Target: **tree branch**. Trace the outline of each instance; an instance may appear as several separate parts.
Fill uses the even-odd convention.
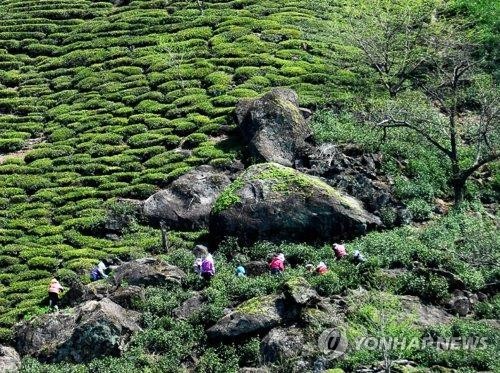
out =
[[[464,181],[469,177],[476,171],[486,164],[495,160],[500,159],[500,153],[494,153],[490,154],[480,160],[475,162],[472,166],[465,170],[463,170],[460,174],[459,178]]]
[[[404,120],[397,120],[393,118],[387,118],[380,122],[375,125],[378,126],[388,128],[394,128],[401,127],[408,128],[416,132],[422,136],[430,143],[438,149],[449,157],[452,158],[452,153],[429,135],[422,130],[417,127],[413,125],[409,122]]]

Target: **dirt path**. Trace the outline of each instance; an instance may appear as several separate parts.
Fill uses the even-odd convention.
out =
[[[3,164],[7,159],[12,158],[19,158],[23,159],[26,153],[32,149],[37,144],[42,143],[45,139],[45,137],[41,136],[42,137],[32,138],[27,140],[22,149],[19,150],[14,152],[4,154],[0,154],[0,164]]]

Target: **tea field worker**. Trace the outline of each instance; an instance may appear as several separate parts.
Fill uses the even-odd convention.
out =
[[[201,275],[202,259],[200,258],[196,258],[193,265],[194,271],[196,274]]]
[[[59,293],[64,290],[62,286],[56,278],[53,278],[50,282],[48,289],[49,302],[49,306],[57,311],[58,311],[58,307]]]
[[[90,277],[91,281],[96,281],[101,279],[108,278],[108,275],[104,272],[107,268],[103,261],[100,261],[97,266],[92,269],[90,273]]]
[[[246,271],[244,267],[240,265],[236,269],[236,273],[237,277],[246,277]]]
[[[348,254],[344,245],[335,243],[333,246],[333,251],[335,256],[337,260],[339,260],[343,258]]]
[[[358,250],[356,250],[353,254],[353,261],[358,264],[365,262],[366,260],[362,253]]]
[[[326,265],[323,261],[321,261],[316,268],[316,273],[321,275],[326,273],[327,271],[328,273],[328,269]]]
[[[306,265],[305,267],[307,272],[312,273],[313,273],[315,269],[313,264],[309,264],[311,263],[307,264]]]
[[[280,256],[276,254],[274,254],[269,265],[270,270],[272,275],[281,275],[284,270],[284,263]]]
[[[211,279],[215,274],[215,266],[213,258],[209,253],[203,260],[202,262],[201,269],[201,276],[204,280],[208,281],[212,280]]]

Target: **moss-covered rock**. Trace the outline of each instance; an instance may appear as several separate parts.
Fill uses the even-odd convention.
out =
[[[299,305],[303,305],[315,303],[320,300],[319,296],[317,293],[307,281],[304,277],[298,277],[288,280],[285,284],[285,295]]]
[[[217,238],[221,239],[226,236],[236,236],[243,242],[248,243],[260,240],[319,241],[327,241],[359,235],[382,224],[379,219],[365,210],[360,202],[330,186],[321,180],[275,163],[266,163],[251,166],[226,189],[218,198],[212,211],[210,226],[211,233]]]
[[[298,314],[297,309],[293,305],[287,304],[284,295],[268,295],[259,297],[253,298],[241,304],[233,311],[219,320],[216,324],[207,330],[207,333],[210,338],[216,339],[220,338],[227,339],[266,331],[281,324],[287,320],[295,319]]]

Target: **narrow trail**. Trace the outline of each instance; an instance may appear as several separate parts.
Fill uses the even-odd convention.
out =
[[[27,140],[22,149],[21,149],[17,151],[4,154],[0,154],[0,164],[3,164],[7,159],[14,158],[19,158],[24,159],[25,156],[28,151],[32,150],[34,146],[43,142],[44,142],[45,138],[46,137],[41,136],[40,137],[32,138]]]

